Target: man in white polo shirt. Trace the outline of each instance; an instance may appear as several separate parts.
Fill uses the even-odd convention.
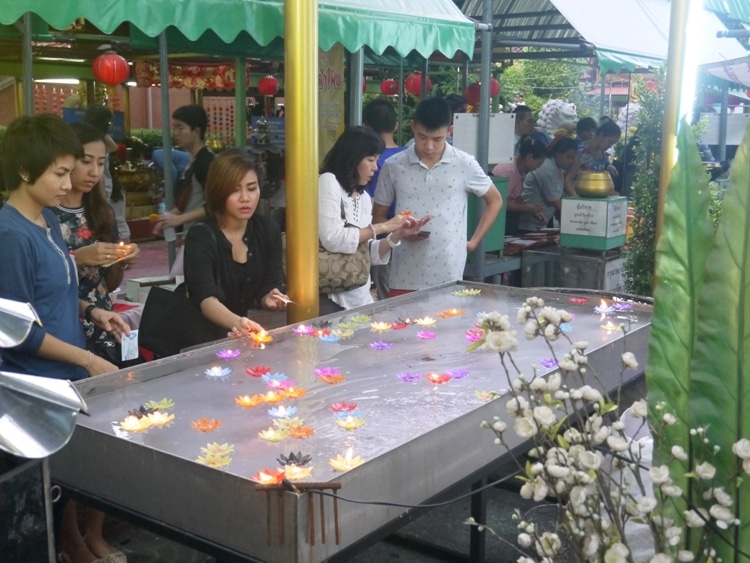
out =
[[[502,197],[474,157],[446,143],[446,138],[452,134],[452,111],[444,98],[430,97],[421,101],[416,109],[411,124],[415,142],[404,151],[387,159],[380,173],[376,190],[373,217],[375,223],[386,221],[389,206],[396,201],[396,214],[408,211],[416,217],[430,216],[432,220],[425,226],[429,231],[405,238],[399,246],[393,249],[389,281],[390,297],[448,282],[462,279],[468,250],[473,251],[491,226],[502,206]],[[471,238],[466,241],[467,225],[468,193],[481,197],[486,201],[485,209]]]

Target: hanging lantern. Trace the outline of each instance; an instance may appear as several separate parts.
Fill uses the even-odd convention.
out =
[[[463,94],[464,99],[466,100],[469,105],[474,107],[479,106],[480,102],[480,97],[481,87],[479,83],[476,82],[467,87]]]
[[[500,86],[500,82],[494,77],[490,79],[490,97],[493,98],[497,96],[499,94],[501,85]]]
[[[127,80],[130,76],[130,68],[127,60],[113,51],[110,51],[97,57],[92,64],[92,71],[96,80],[110,86],[115,86]]]
[[[656,88],[656,83],[650,80],[648,81],[647,81],[645,85],[648,90],[655,90]]]
[[[382,94],[387,95],[398,95],[399,91],[399,83],[394,79],[390,78],[382,81],[380,85],[380,90]]]
[[[415,96],[420,96],[422,91],[422,76],[421,72],[415,72],[405,79],[405,90],[409,93]],[[426,81],[426,93],[429,93],[432,87],[431,81],[428,77]]]
[[[363,94],[366,93],[367,88],[367,84],[366,77],[363,76],[362,85],[362,92]]]
[[[274,96],[278,91],[278,81],[275,77],[271,76],[266,76],[259,81],[258,86],[259,93],[265,96]]]

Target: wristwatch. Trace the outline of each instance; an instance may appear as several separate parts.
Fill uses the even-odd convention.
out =
[[[401,245],[401,241],[400,240],[397,242],[393,242],[392,237],[392,233],[389,233],[386,237],[386,241],[390,248],[394,248]]]
[[[92,322],[92,311],[97,307],[93,304],[89,304],[86,308],[84,312],[84,319],[89,322]]]

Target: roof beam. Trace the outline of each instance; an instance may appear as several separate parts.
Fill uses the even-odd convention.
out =
[[[495,29],[510,33],[526,31],[541,31],[564,30],[564,31],[575,30],[569,23],[565,22],[565,23],[550,24],[507,26],[499,24],[495,24]]]
[[[540,10],[542,11],[530,12],[521,12],[496,14],[493,18],[497,20],[512,19],[516,19],[532,17],[559,16],[562,14],[557,10]]]

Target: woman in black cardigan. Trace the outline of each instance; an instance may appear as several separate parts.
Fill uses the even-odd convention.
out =
[[[279,310],[285,308],[288,298],[280,289],[283,285],[282,252],[281,232],[275,223],[263,216],[255,214],[260,197],[260,181],[258,167],[253,157],[245,150],[233,149],[222,152],[211,164],[205,186],[205,199],[209,217],[196,224],[188,231],[185,242],[185,280],[189,297],[206,319],[236,336],[246,336],[263,328],[247,317],[249,309],[261,307],[268,310]]]

